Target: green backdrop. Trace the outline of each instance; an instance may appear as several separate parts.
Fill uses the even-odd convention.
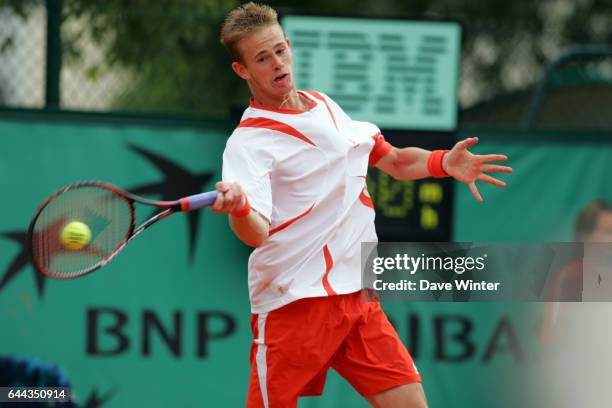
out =
[[[221,156],[231,124],[148,125],[126,121],[105,124],[102,117],[80,123],[54,116],[37,120],[13,118],[0,121],[0,184],[3,194],[0,229],[0,354],[39,358],[65,367],[79,401],[109,398],[95,406],[114,407],[140,406],[243,407],[249,374],[250,314],[246,284],[246,263],[249,250],[232,235],[225,217],[204,210],[196,219],[179,214],[155,226],[103,270],[75,281],[39,280],[24,259],[23,238],[30,219],[40,201],[61,186],[78,180],[105,180],[157,200],[165,197],[150,192],[167,192],[179,185],[187,194],[210,189],[220,177]],[[534,358],[539,309],[528,305],[505,304],[395,303],[384,305],[402,337],[415,356],[432,407],[515,406],[520,398],[512,391]],[[476,150],[507,152],[516,171],[506,178],[510,186],[505,190],[483,188],[484,206],[472,199],[464,185],[456,189],[455,234],[456,241],[510,241],[566,239],[574,212],[587,200],[612,190],[602,171],[611,149],[598,144],[532,144],[530,140],[496,135]],[[330,374],[323,398],[302,398],[299,407],[366,407],[366,403],[337,374]]]
[[[572,132],[554,131],[538,132],[516,131],[498,132],[476,131],[461,136],[479,136],[482,141],[471,150],[476,153],[500,152],[509,155],[509,163],[514,169],[512,174],[502,176],[509,186],[505,189],[484,185],[480,189],[486,202],[482,205],[475,204],[468,190],[464,185],[456,189],[454,236],[455,241],[524,242],[571,241],[574,222],[578,213],[586,204],[595,199],[612,200],[612,180],[609,176],[612,159],[612,134],[601,132]]]

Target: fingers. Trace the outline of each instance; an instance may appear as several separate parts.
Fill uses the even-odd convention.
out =
[[[476,137],[472,137],[463,140],[459,142],[455,145],[456,148],[465,150],[471,146],[475,145],[480,140]]]
[[[480,155],[476,156],[481,163],[483,162],[498,161],[505,161],[507,160],[507,156],[499,154],[490,154],[486,155]]]
[[[469,184],[469,188],[472,194],[475,198],[478,201],[482,203],[483,201],[483,200],[474,182],[473,182]]]
[[[492,184],[501,187],[506,187],[506,183],[502,181],[488,175],[484,174],[480,174],[477,178],[477,180],[478,180]]]
[[[494,165],[490,165],[486,164],[481,166],[481,171],[484,172],[495,172],[510,173],[513,171],[512,167],[506,166]]]
[[[215,202],[211,208],[214,211],[223,214],[232,212],[241,209],[244,205],[244,193],[241,187],[238,183],[218,182],[215,187],[219,193]]]
[[[227,191],[229,187],[226,183],[221,182],[217,182],[215,186],[216,190],[221,194],[218,194],[216,199],[214,203],[211,207],[212,210],[216,212],[220,212],[223,207],[224,199],[224,195],[223,193]]]

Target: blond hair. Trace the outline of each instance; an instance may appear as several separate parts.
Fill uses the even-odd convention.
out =
[[[278,19],[277,12],[269,6],[249,2],[238,7],[231,11],[227,16],[223,24],[221,31],[220,41],[230,54],[235,61],[242,61],[237,45],[243,38],[252,33],[276,24],[278,24]]]

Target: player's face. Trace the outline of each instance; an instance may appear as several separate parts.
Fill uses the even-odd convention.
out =
[[[237,74],[248,82],[255,97],[259,94],[269,98],[281,98],[295,89],[292,74],[292,58],[289,40],[285,37],[280,25],[275,25],[264,28],[242,39],[238,44],[238,49],[242,58],[242,62],[233,62],[232,67]]]
[[[597,220],[596,226],[588,238],[588,241],[595,242],[612,242],[612,211],[604,211],[599,214]]]

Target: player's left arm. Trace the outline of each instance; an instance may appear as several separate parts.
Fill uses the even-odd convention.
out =
[[[428,150],[414,147],[401,148],[391,147],[388,153],[381,158],[374,166],[398,180],[413,180],[425,178],[430,176],[427,167],[428,156],[432,153]]]
[[[506,183],[485,173],[495,172],[510,173],[513,168],[490,163],[508,160],[505,155],[498,154],[476,155],[468,151],[469,147],[475,145],[479,138],[473,137],[461,141],[455,144],[451,150],[446,152],[439,151],[435,152],[414,147],[402,148],[392,147],[376,162],[375,166],[398,180],[414,180],[434,176],[439,177],[450,176],[468,185],[473,195],[479,202],[483,201],[475,183],[477,180],[485,182],[501,187],[505,187]]]

